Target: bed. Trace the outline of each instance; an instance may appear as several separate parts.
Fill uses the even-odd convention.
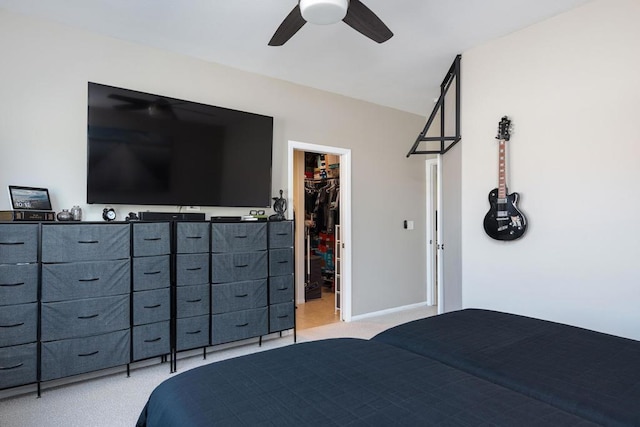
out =
[[[482,310],[462,310],[409,323],[390,329],[369,340],[346,338],[307,342],[205,365],[177,375],[163,382],[152,393],[137,422],[137,427],[212,426],[244,425],[287,426],[433,425],[448,426],[549,426],[640,425],[639,342],[529,318]],[[580,356],[586,351],[590,357]]]
[[[528,317],[488,310],[466,309],[407,323],[384,331],[372,339],[433,359],[565,410],[597,423],[613,426],[640,426],[640,342],[567,325]]]
[[[153,392],[136,425],[149,427],[236,426],[330,426],[391,425],[414,426],[437,425],[464,426],[496,425],[503,426],[590,426],[594,424],[544,403],[517,393],[436,361],[396,347],[372,341],[346,338],[302,343],[206,365],[180,374],[162,383]]]

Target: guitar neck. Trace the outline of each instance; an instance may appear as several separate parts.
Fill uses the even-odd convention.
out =
[[[498,199],[502,200],[506,199],[507,195],[506,178],[506,139],[500,139],[499,141],[498,182]]]

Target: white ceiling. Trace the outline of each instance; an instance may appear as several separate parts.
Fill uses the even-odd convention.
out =
[[[394,33],[394,37],[382,44],[375,43],[341,22],[326,26],[307,24],[282,47],[268,47],[267,43],[280,23],[296,4],[298,0],[0,0],[0,8],[53,20],[117,38],[173,51],[241,69],[423,115],[430,113],[434,100],[439,94],[439,86],[455,55],[475,46],[518,30],[592,0],[362,0]]]

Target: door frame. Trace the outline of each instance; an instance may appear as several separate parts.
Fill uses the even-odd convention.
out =
[[[288,206],[294,206],[294,151],[315,152],[336,155],[340,155],[340,219],[342,244],[340,268],[341,268],[340,313],[341,320],[348,322],[352,320],[352,286],[351,219],[351,150],[338,147],[328,146],[289,140],[287,158],[287,181],[288,189],[287,198]],[[297,226],[295,236],[296,260],[301,260],[304,266],[304,226]],[[287,215],[288,219],[293,219],[293,209],[290,209]],[[304,281],[304,275],[296,274],[296,276]]]

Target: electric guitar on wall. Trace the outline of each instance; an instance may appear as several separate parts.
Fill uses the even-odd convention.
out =
[[[498,188],[493,189],[488,196],[490,207],[484,219],[484,231],[492,238],[498,240],[509,241],[518,239],[525,233],[527,226],[527,221],[523,213],[518,209],[517,204],[519,198],[519,194],[515,192],[510,194],[507,193],[506,178],[506,143],[510,138],[510,131],[511,121],[505,115],[498,124],[498,133],[496,137],[499,141],[499,147]]]

